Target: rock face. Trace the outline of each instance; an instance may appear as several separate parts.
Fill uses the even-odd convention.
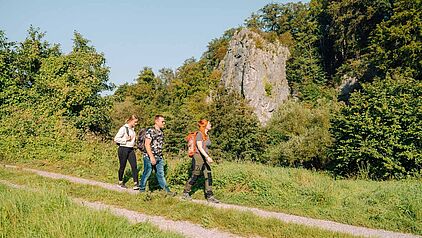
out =
[[[222,83],[228,88],[238,92],[246,99],[247,99],[257,115],[260,122],[265,125],[271,117],[274,110],[284,101],[288,98],[290,91],[286,77],[286,62],[290,54],[288,48],[281,45],[268,42],[257,33],[247,29],[243,29],[234,35],[229,44],[227,53],[220,65],[222,72]]]

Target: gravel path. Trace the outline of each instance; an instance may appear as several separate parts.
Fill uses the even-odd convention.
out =
[[[220,238],[239,237],[232,234],[225,232],[220,231],[216,229],[205,229],[199,225],[195,224],[185,221],[175,221],[169,220],[159,216],[151,216],[125,209],[119,208],[101,203],[97,202],[91,202],[80,200],[75,200],[79,203],[86,206],[99,210],[107,210],[111,212],[116,215],[121,216],[127,217],[130,221],[134,223],[143,222],[149,222],[157,226],[162,230],[177,232],[182,234],[187,237],[198,238],[211,238],[222,237]]]
[[[271,212],[256,208],[251,208],[237,205],[225,204],[217,204],[211,203],[201,200],[191,200],[193,202],[223,209],[233,209],[243,211],[248,211],[261,217],[268,217],[275,218],[288,223],[293,223],[310,226],[332,231],[351,234],[356,236],[373,237],[398,238],[409,238],[422,237],[416,235],[389,231],[378,229],[374,229],[349,225],[325,220],[303,217],[277,212]],[[107,189],[122,192],[137,193],[139,192],[129,189],[121,189],[115,185],[81,178],[60,174],[38,170],[18,167],[17,166],[5,165],[5,167],[19,169],[32,172],[42,176],[58,179],[64,179],[73,182],[98,186]]]

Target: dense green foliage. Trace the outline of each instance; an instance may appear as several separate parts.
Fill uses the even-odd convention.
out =
[[[166,152],[178,157],[185,155],[185,135],[197,128],[196,122],[203,117],[209,119],[213,125],[211,136],[213,142],[212,155],[217,160],[248,160],[277,165],[325,169],[329,163],[335,174],[353,176],[365,171],[372,178],[399,177],[421,173],[420,101],[421,59],[422,52],[421,33],[421,1],[393,0],[313,0],[308,3],[268,4],[245,20],[245,26],[262,35],[265,40],[258,43],[276,42],[286,45],[292,53],[286,67],[288,80],[293,98],[276,110],[270,123],[265,128],[260,124],[245,99],[219,87],[222,72],[219,66],[226,54],[231,38],[239,29],[229,29],[219,38],[211,40],[200,59],[189,58],[175,71],[164,68],[155,73],[150,67],[142,67],[135,81],[118,87],[113,95],[104,97],[99,94],[114,87],[108,81],[109,70],[103,54],[96,51],[79,33],[75,32],[73,50],[67,54],[61,53],[59,45],[52,45],[43,40],[44,34],[32,26],[27,37],[23,42],[9,42],[4,33],[0,30],[0,143],[8,146],[10,141],[15,141],[20,151],[27,151],[33,140],[38,140],[48,145],[78,138],[84,143],[88,140],[110,138],[131,114],[139,115],[141,127],[152,126],[154,114],[163,114],[166,118]],[[346,78],[355,78],[357,82],[342,100],[346,100],[340,110],[337,101],[338,87]],[[4,156],[17,148],[4,148]],[[267,95],[271,94],[271,85],[266,85]]]
[[[369,48],[366,57],[366,61],[374,68],[377,75],[384,76],[388,73],[400,72],[402,74],[418,80],[422,80],[422,21],[421,17],[422,1],[418,0],[412,1],[399,0],[394,3],[394,14],[387,20],[378,25],[374,31],[370,40]]]
[[[105,59],[103,55],[96,52],[92,46],[88,46],[88,40],[84,39],[79,33],[75,32],[73,50],[68,54],[61,53],[57,45],[52,46],[47,42],[42,40],[44,33],[40,33],[38,29],[31,27],[28,32],[28,37],[21,43],[8,42],[3,32],[0,33],[0,39],[1,101],[0,115],[2,126],[5,130],[12,130],[14,134],[22,133],[13,130],[17,127],[6,123],[11,122],[28,125],[22,135],[35,136],[43,134],[54,137],[56,130],[67,129],[57,124],[68,124],[77,129],[82,136],[88,132],[99,134],[107,134],[110,129],[110,119],[109,115],[110,101],[98,94],[104,90],[111,89],[112,85],[107,82],[109,70],[105,65]]]
[[[248,19],[247,25],[268,32],[274,32],[280,37],[287,34],[291,36],[293,43],[288,44],[292,54],[287,66],[287,77],[295,95],[304,102],[315,104],[318,98],[332,98],[332,88],[348,77],[357,77],[358,83],[354,87],[356,91],[337,116],[337,110],[331,111],[326,118],[337,118],[325,124],[322,131],[317,132],[317,136],[326,135],[326,143],[318,143],[322,149],[332,146],[332,152],[328,155],[326,150],[321,150],[313,154],[314,158],[326,158],[329,164],[331,160],[335,174],[354,175],[362,172],[373,178],[388,178],[421,173],[421,162],[420,91],[422,46],[421,41],[421,1],[398,0],[394,1],[380,0],[375,1],[357,0],[332,1],[328,0],[314,0],[309,3],[269,4]],[[270,145],[267,154],[273,159],[278,158],[291,164],[297,161],[308,161],[310,155],[302,152],[315,150],[313,143],[317,143],[318,137],[299,147],[295,146],[306,141],[303,133],[290,134],[296,129],[285,114],[276,113],[273,118],[273,123],[278,121],[272,131],[279,135],[267,140],[275,145]],[[296,110],[296,120],[306,124],[298,115],[305,114],[307,109]],[[335,139],[333,144],[327,139],[331,137]],[[314,168],[319,163],[312,163]],[[320,107],[323,111],[328,108]]]
[[[320,102],[320,105],[315,106],[305,103],[292,101],[288,101],[280,107],[273,117],[266,129],[268,137],[269,147],[266,155],[271,163],[280,165],[291,166],[298,166],[302,165],[319,169],[324,168],[329,161],[328,149],[332,144],[332,139],[329,131],[330,125],[330,114],[336,109],[336,105],[330,105],[326,102]]]
[[[422,123],[422,82],[398,75],[396,76],[388,76],[384,79],[377,79],[372,83],[363,84],[362,90],[353,94],[350,100],[350,106],[344,108],[333,122],[337,126],[333,128],[333,134],[337,140],[333,152],[333,158],[335,166],[335,171],[341,174],[350,174],[357,173],[359,169],[363,169],[371,178],[381,178],[398,177],[417,174],[422,170]]]
[[[393,15],[378,25],[371,35],[367,54],[363,58],[363,64],[367,64],[365,75],[361,78],[362,84],[360,90],[352,94],[350,100],[350,105],[344,108],[334,122],[333,134],[336,140],[333,150],[333,156],[335,167],[334,171],[340,174],[355,174],[362,171],[373,178],[381,178],[400,177],[408,175],[420,174],[422,170],[422,155],[421,134],[422,108],[421,73],[422,37],[420,16],[422,5],[422,1],[405,1],[399,0],[394,3]]]

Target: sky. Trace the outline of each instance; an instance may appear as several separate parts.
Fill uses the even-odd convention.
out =
[[[69,53],[72,47],[73,32],[77,31],[90,41],[97,51],[105,54],[106,63],[110,68],[110,81],[116,85],[127,83],[133,83],[138,74],[143,67],[151,67],[156,74],[160,68],[170,68],[174,70],[181,66],[185,60],[192,57],[199,59],[210,41],[221,36],[228,29],[242,25],[249,16],[269,3],[275,3],[298,2],[294,0],[212,0],[122,0],[118,1],[106,0],[75,0],[71,1],[59,0],[0,0],[0,30],[4,31],[9,41],[21,42],[25,39],[30,26],[39,27],[41,31],[46,33],[45,39],[50,43],[58,43],[64,53]]]

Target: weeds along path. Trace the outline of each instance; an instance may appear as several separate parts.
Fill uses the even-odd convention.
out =
[[[137,212],[126,209],[118,208],[114,206],[108,205],[98,202],[91,202],[80,199],[74,198],[70,198],[75,202],[79,204],[93,209],[100,210],[105,210],[110,212],[114,214],[114,215],[126,217],[131,223],[149,222],[160,228],[162,230],[180,233],[181,234],[187,237],[196,238],[213,238],[217,237],[226,238],[233,238],[240,237],[235,235],[225,232],[220,231],[216,229],[206,229],[198,225],[189,222],[183,221],[175,221],[169,220],[159,216],[153,216],[147,215]],[[19,189],[29,189],[24,186],[14,184],[4,180],[0,180],[0,183],[7,185],[7,186]]]
[[[219,204],[210,203],[200,200],[191,200],[193,202],[210,206],[221,209],[232,209],[251,212],[258,216],[268,218],[275,218],[281,220],[282,222],[299,224],[337,232],[345,233],[357,236],[370,237],[401,238],[409,238],[422,237],[416,235],[369,228],[355,226],[324,220],[304,217],[277,212],[266,211],[261,209],[221,203]],[[11,168],[20,169],[37,174],[41,176],[57,179],[64,179],[76,183],[98,186],[109,190],[113,190],[121,192],[123,191],[134,194],[140,193],[130,189],[123,190],[115,185],[82,178],[38,170],[9,165],[5,165],[6,168]],[[221,236],[213,236],[217,238]]]

